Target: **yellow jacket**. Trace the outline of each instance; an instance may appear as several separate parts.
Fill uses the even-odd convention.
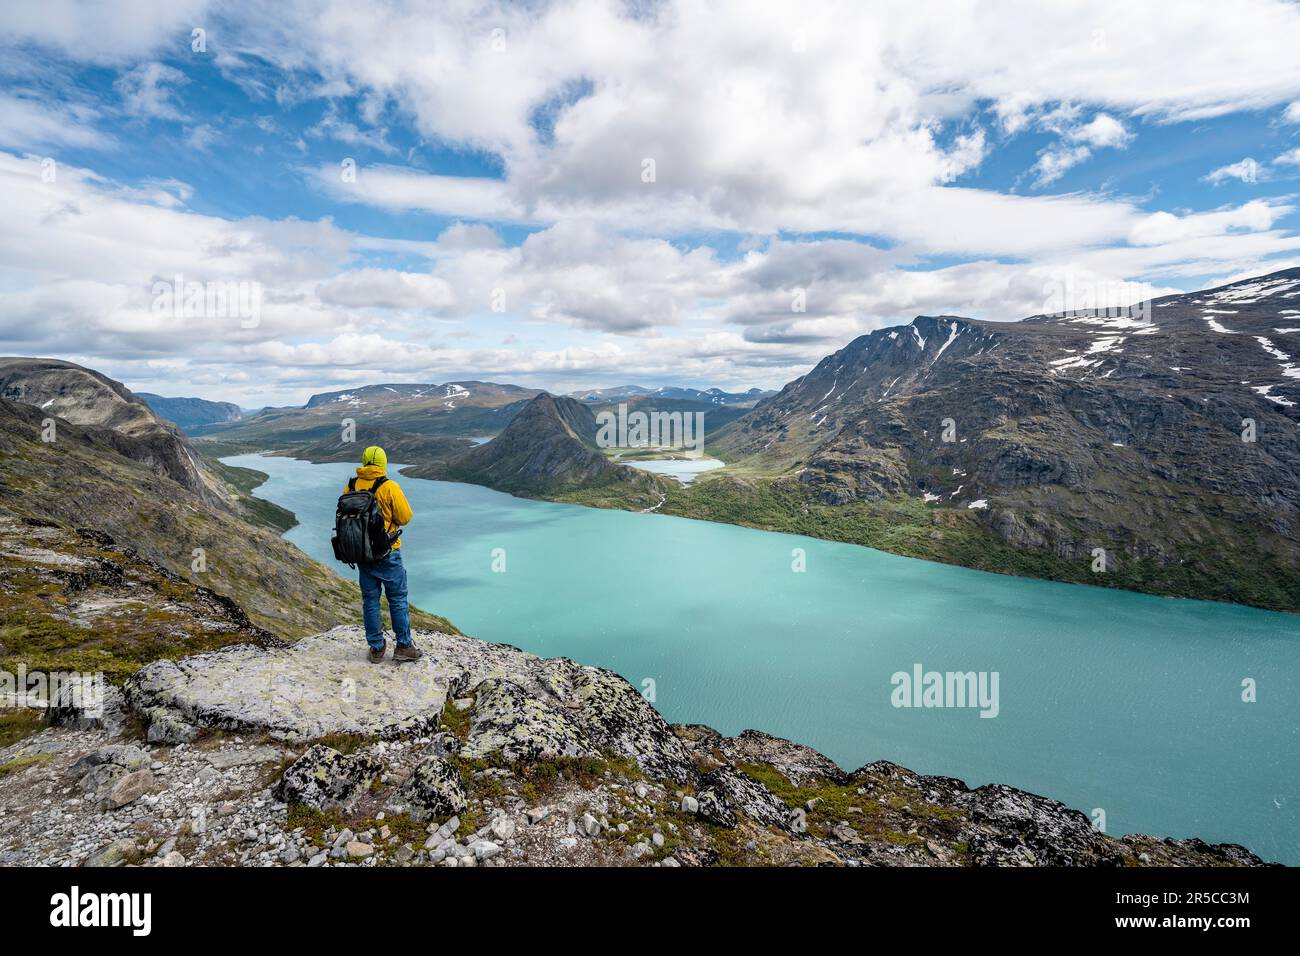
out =
[[[383,484],[375,495],[385,520],[385,529],[390,535],[400,527],[412,521],[413,512],[399,485],[390,479]],[[356,468],[357,476],[354,487],[358,491],[363,491],[371,487],[378,478],[385,475],[385,469],[376,465],[367,465]],[[402,539],[398,538],[393,545],[394,550],[400,549]]]

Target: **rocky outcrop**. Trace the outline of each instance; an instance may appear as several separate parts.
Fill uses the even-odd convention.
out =
[[[421,761],[414,769],[402,790],[402,797],[409,803],[411,817],[422,822],[436,818],[442,820],[465,811],[468,805],[459,772],[441,757],[431,756]]]
[[[285,771],[271,792],[280,802],[300,804],[315,810],[325,811],[349,808],[383,770],[383,764],[373,756],[362,754],[344,755],[327,746],[317,745],[310,748]]]
[[[414,664],[374,666],[364,659],[365,640],[360,627],[342,627],[283,647],[245,645],[175,661],[159,660],[141,669],[124,685],[126,699],[152,726],[162,720],[206,730],[265,732],[281,740],[302,742],[339,734],[388,740],[431,736],[437,729],[449,696],[472,695],[469,732],[462,751],[466,757],[519,761],[616,755],[636,762],[648,775],[685,781],[694,769],[685,747],[648,702],[623,677],[563,659],[544,659],[512,647],[444,633],[421,633],[424,657]]]
[[[457,635],[419,633],[426,659],[416,665],[368,664],[360,629],[337,629],[290,647],[240,647],[147,666],[128,683],[125,698],[136,716],[155,722],[162,713],[193,728],[192,741],[149,745],[132,730],[66,722],[0,751],[0,864],[373,866],[626,865],[1162,866],[1259,865],[1259,859],[1240,846],[1132,835],[1117,839],[1096,830],[1086,816],[1053,800],[997,784],[971,789],[957,779],[920,775],[883,760],[848,773],[812,748],[750,729],[732,738],[704,725],[669,726],[628,683],[610,672]],[[286,675],[278,685],[267,683],[269,671]],[[236,721],[230,700],[248,708]],[[324,730],[329,743],[308,739]]]

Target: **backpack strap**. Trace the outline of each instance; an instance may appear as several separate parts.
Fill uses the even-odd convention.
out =
[[[354,477],[349,480],[347,487],[349,493],[355,492],[355,488],[356,478]]]
[[[382,484],[383,484],[388,480],[386,476],[381,476],[375,480],[371,487],[367,490],[373,495],[375,495]]]

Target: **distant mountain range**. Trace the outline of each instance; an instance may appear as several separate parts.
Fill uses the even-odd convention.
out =
[[[626,385],[599,389],[593,389],[569,393],[569,397],[596,404],[637,399],[676,399],[700,402],[720,406],[751,407],[762,399],[776,394],[776,392],[752,388],[745,392],[732,393],[716,388],[703,389],[672,387],[649,388],[635,385]]]
[[[476,483],[520,495],[535,497],[558,497],[579,494],[590,504],[604,493],[612,494],[618,504],[652,507],[663,499],[657,490],[662,482],[654,476],[613,461],[596,445],[597,421],[590,407],[572,398],[541,393],[525,405],[500,435],[486,443],[442,461],[405,470],[410,476]]]
[[[637,509],[659,494],[662,512],[808,534],[989,570],[1300,611],[1300,268],[1195,293],[1169,296],[1123,309],[1034,316],[1012,324],[933,315],[858,337],[776,394],[627,385],[554,397],[533,389],[471,381],[438,385],[377,385],[316,395],[302,408],[264,410],[239,421],[195,427],[211,450],[264,449],[320,460],[351,460],[365,443],[389,444],[421,473],[471,481],[522,494]],[[626,404],[630,410],[703,411],[709,453],[727,463],[684,488],[628,472],[609,450],[593,451],[594,420],[582,416]],[[340,437],[344,419],[355,423],[355,447]],[[508,427],[527,410],[529,434]],[[471,451],[465,442],[497,439]]]
[[[1164,297],[1121,312],[1094,311],[1035,316],[1018,323],[981,322],[953,316],[926,317],[859,337],[714,436],[711,448],[731,466],[696,482],[679,511],[687,514],[760,515],[772,523],[972,566],[1300,610],[1300,268],[1201,292]]]
[[[143,400],[162,418],[175,424],[183,429],[187,429],[201,425],[239,420],[244,414],[240,406],[227,402],[219,402],[196,398],[169,398],[151,393],[137,392],[136,396]]]

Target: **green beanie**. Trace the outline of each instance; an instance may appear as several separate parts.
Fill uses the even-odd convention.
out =
[[[363,451],[362,462],[362,466],[375,465],[385,469],[387,465],[387,458],[384,449],[378,446],[369,446]]]

